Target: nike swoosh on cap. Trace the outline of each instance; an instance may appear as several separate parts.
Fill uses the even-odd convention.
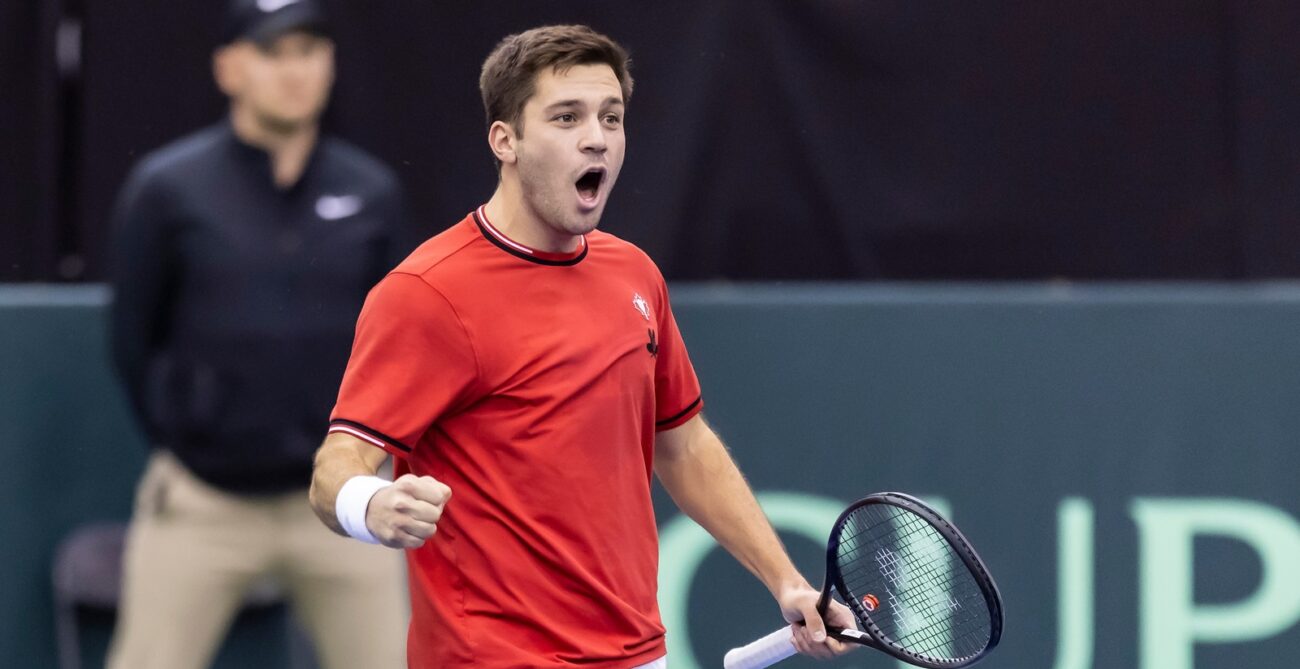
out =
[[[300,0],[257,0],[257,8],[266,13],[271,13],[290,5],[302,1]]]

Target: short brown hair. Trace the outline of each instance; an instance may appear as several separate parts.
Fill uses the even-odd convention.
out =
[[[520,119],[525,103],[535,92],[536,73],[549,66],[560,73],[575,65],[604,64],[610,65],[620,85],[624,103],[631,98],[633,81],[629,71],[631,62],[626,50],[614,40],[583,25],[555,25],[539,27],[508,36],[501,40],[484,62],[480,78],[480,86],[488,127],[497,121],[504,121],[522,134]]]

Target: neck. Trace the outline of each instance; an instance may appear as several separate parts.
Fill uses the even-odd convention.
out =
[[[488,218],[496,229],[513,241],[539,251],[551,253],[569,253],[575,251],[580,243],[581,235],[574,235],[556,229],[549,225],[528,205],[517,180],[503,177],[490,200],[484,206]]]
[[[307,161],[318,137],[318,124],[314,121],[290,125],[276,126],[265,122],[244,106],[236,104],[231,107],[231,122],[234,133],[242,141],[265,151],[270,158],[275,185],[280,188],[288,188],[297,182],[305,169]]]

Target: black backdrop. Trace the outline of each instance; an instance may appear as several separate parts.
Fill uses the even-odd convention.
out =
[[[476,89],[478,65],[499,36],[545,22],[582,21],[608,32],[631,48],[638,84],[629,115],[630,157],[603,226],[646,247],[670,278],[1243,278],[1300,275],[1300,4],[1284,0],[1240,1],[1179,0],[1121,1],[729,0],[639,3],[461,2],[334,0],[341,74],[327,125],[397,166],[410,191],[421,226],[432,234],[486,198],[494,184]],[[0,168],[0,279],[96,279],[105,271],[106,213],[131,161],[168,140],[218,117],[224,103],[212,87],[208,62],[221,11],[220,0],[0,0],[3,155]],[[59,77],[54,55],[59,15],[81,19],[81,68]]]

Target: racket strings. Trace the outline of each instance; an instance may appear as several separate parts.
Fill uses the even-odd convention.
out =
[[[983,591],[948,541],[928,522],[908,510],[890,505],[877,504],[863,507],[847,519],[839,538],[836,561],[852,608],[881,632],[883,641],[909,653],[940,661],[974,656],[986,647],[993,631]]]
[[[954,637],[955,630],[964,628],[978,645],[976,651],[986,642],[989,629],[981,627],[979,623],[987,617],[987,610],[985,606],[967,607],[954,593],[960,591],[964,576],[969,576],[963,565],[959,564],[948,542],[927,523],[911,513],[901,513],[893,517],[893,521],[901,521],[899,532],[908,538],[903,541],[905,557],[911,560],[905,568],[896,554],[891,551],[887,553],[894,564],[886,564],[885,569],[892,569],[895,573],[892,580],[898,582],[897,571],[906,568],[908,582],[902,585],[912,588],[908,596],[920,590],[920,599],[912,595],[904,601],[895,596],[895,602],[913,610],[914,616],[910,619],[904,616],[903,623],[915,629],[912,635],[922,646],[928,637],[950,642],[958,648],[967,645]],[[948,625],[941,624],[919,627],[914,623],[917,616],[922,620],[947,620]],[[983,603],[983,592],[975,592],[979,604]],[[924,536],[927,542],[917,541],[917,536]]]
[[[950,569],[951,554],[946,541],[919,519],[908,514],[873,523],[867,528],[878,532],[889,523],[891,532],[901,519],[898,531],[907,538],[901,542],[902,552],[889,548],[878,551],[876,557],[879,573],[888,581],[886,607],[894,612],[895,639],[901,644],[913,648],[944,651],[943,655],[963,655],[959,650],[954,653],[950,646],[963,647],[969,645],[963,641],[975,641],[977,651],[987,639],[987,633],[982,634],[971,623],[978,627],[981,607],[973,612],[949,594],[957,584]],[[957,639],[952,626],[964,626],[971,640]],[[849,588],[870,587],[870,582],[858,583],[859,579],[848,579],[855,584]],[[918,532],[924,532],[930,543],[917,540]],[[850,554],[856,555],[861,550],[851,550]]]
[[[984,611],[962,606],[951,598],[943,600],[931,595],[917,605],[915,597],[908,600],[905,593],[902,600],[898,593],[890,589],[885,605],[895,611],[905,611],[897,622],[896,628],[884,630],[888,635],[909,648],[920,648],[932,655],[938,655],[937,650],[947,651],[944,655],[965,656],[961,649],[971,648],[977,651],[987,642],[988,632],[980,628],[987,615]],[[931,576],[928,580],[933,587],[949,593],[953,588],[954,580],[946,575],[938,577]],[[872,585],[865,579],[846,578],[846,586],[851,592],[868,591]],[[945,618],[949,626],[930,624],[918,625],[916,621],[931,621]],[[927,580],[926,575],[912,574],[910,581]],[[953,630],[965,630],[961,638],[953,638]]]
[[[968,608],[959,608],[956,599],[934,596],[933,591],[918,601],[905,589],[892,590],[887,588],[884,610],[894,611],[893,625],[884,622],[882,632],[897,645],[933,657],[962,657],[982,649],[988,640],[988,633],[983,628],[983,614]],[[851,583],[850,589],[871,589],[870,585]],[[952,587],[950,583],[936,582],[938,587]],[[919,579],[913,576],[908,579],[914,583]]]

